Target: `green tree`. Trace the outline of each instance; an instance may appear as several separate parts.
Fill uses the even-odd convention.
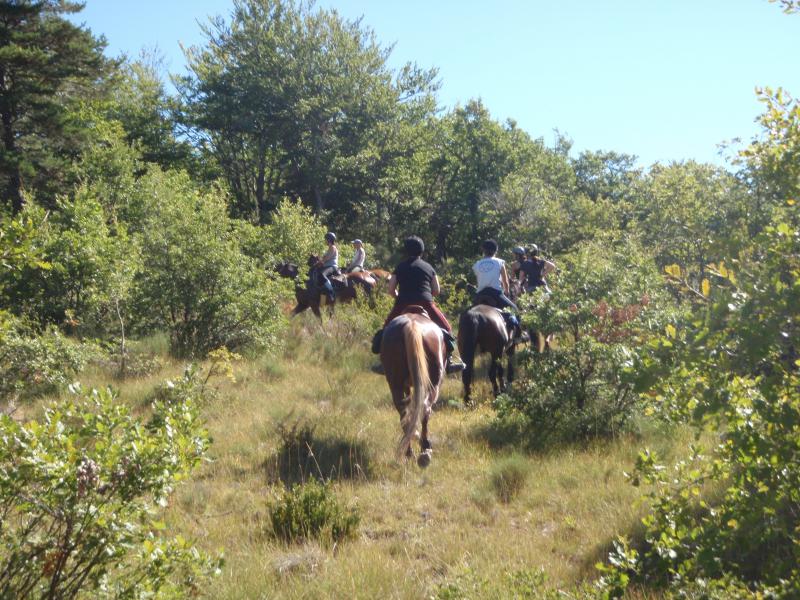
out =
[[[369,145],[369,133],[385,121],[397,104],[430,91],[434,74],[408,65],[396,78],[386,64],[390,50],[379,46],[372,31],[363,27],[359,21],[345,21],[334,11],[312,10],[312,4],[290,0],[235,0],[230,24],[218,17],[203,29],[209,41],[204,48],[193,48],[186,52],[191,74],[178,82],[185,104],[183,120],[194,130],[198,143],[211,151],[221,167],[236,201],[233,213],[263,222],[282,197],[300,198],[318,211],[337,208],[329,191],[339,176],[346,176]]]
[[[676,263],[684,268],[697,287],[708,263],[718,261],[738,249],[747,235],[747,196],[744,188],[740,186],[734,177],[724,170],[713,166],[687,161],[666,166],[655,165],[645,178],[637,199],[638,220],[645,242],[653,251],[660,266]]]
[[[163,66],[161,57],[154,53],[143,52],[138,60],[124,63],[115,78],[115,82],[108,101],[107,118],[118,121],[124,129],[126,142],[137,146],[141,153],[141,160],[159,165],[165,169],[180,167],[197,173],[198,168],[191,145],[185,140],[177,139],[177,124],[174,119],[174,99],[168,95],[160,75]]]
[[[795,99],[783,89],[764,88],[757,91],[759,99],[766,107],[759,120],[762,130],[740,154],[739,161],[743,166],[743,174],[754,193],[748,207],[748,222],[750,233],[755,236],[771,219],[772,210],[788,199],[800,200],[797,196],[800,191],[800,100]]]
[[[0,148],[0,176],[3,194],[15,212],[21,211],[24,202],[23,191],[33,192],[39,188],[52,189],[62,173],[65,159],[75,155],[79,147],[80,124],[72,121],[67,106],[82,94],[89,93],[97,80],[107,71],[109,64],[101,53],[106,41],[94,37],[91,32],[66,20],[62,15],[79,12],[83,5],[74,2],[55,0],[9,0],[0,2],[0,125],[2,129],[2,144]]]
[[[426,205],[423,221],[427,223],[438,260],[452,256],[471,256],[477,253],[477,245],[481,237],[495,234],[486,227],[481,205],[484,194],[498,190],[503,178],[521,164],[521,152],[531,140],[511,122],[503,125],[492,119],[487,108],[478,100],[473,100],[463,107],[459,107],[443,117],[438,125],[433,143],[435,150],[428,163],[425,175],[424,197]]]

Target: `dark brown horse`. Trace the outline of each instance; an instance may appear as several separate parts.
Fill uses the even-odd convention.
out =
[[[441,330],[428,316],[421,307],[411,306],[409,311],[393,319],[384,330],[380,355],[386,379],[390,388],[394,404],[400,415],[403,434],[398,447],[398,456],[413,457],[411,444],[417,430],[421,424],[421,453],[417,460],[419,467],[427,467],[431,461],[432,447],[428,437],[428,423],[432,408],[437,401],[444,374],[445,346]]]
[[[327,306],[331,313],[336,302],[346,303],[355,299],[357,294],[356,289],[359,287],[369,296],[375,283],[374,279],[366,272],[346,274],[329,277],[334,289],[334,302],[330,300],[326,294],[320,291],[320,276],[321,264],[318,256],[312,254],[308,259],[307,264],[309,268],[309,276],[305,287],[296,284],[295,293],[297,303],[290,316],[296,315],[310,308],[315,315],[321,319],[320,306]]]
[[[493,392],[495,396],[505,389],[504,372],[501,360],[504,353],[508,356],[507,373],[507,381],[512,383],[514,374],[513,367],[514,346],[513,333],[509,331],[499,309],[483,304],[478,304],[463,313],[459,320],[458,343],[459,353],[466,366],[462,373],[462,380],[464,391],[464,403],[469,404],[471,400],[471,388],[476,354],[489,352],[491,360],[488,374],[492,385]]]

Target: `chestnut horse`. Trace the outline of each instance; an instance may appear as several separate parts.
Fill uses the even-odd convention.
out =
[[[403,434],[398,447],[398,456],[413,457],[412,441],[421,423],[421,453],[416,461],[420,467],[427,467],[431,461],[432,447],[428,437],[428,422],[433,406],[437,402],[444,373],[445,347],[441,330],[420,306],[410,306],[405,313],[393,319],[385,328],[382,340],[380,356],[386,379],[390,388],[394,404],[400,415]]]
[[[334,303],[318,288],[319,271],[322,267],[318,256],[312,255],[308,257],[309,276],[305,288],[296,284],[295,293],[297,303],[290,316],[296,315],[310,308],[315,315],[321,319],[320,306],[325,304],[331,313],[335,302],[350,302],[356,298],[356,287],[360,286],[369,297],[376,281],[368,272],[359,272],[329,277],[334,289]]]
[[[509,331],[500,310],[494,307],[479,303],[463,313],[459,319],[458,344],[459,353],[466,366],[462,373],[462,380],[464,392],[464,403],[469,404],[471,400],[471,389],[476,353],[490,353],[491,360],[488,374],[492,385],[493,392],[495,396],[505,389],[504,372],[501,361],[504,352],[508,357],[507,372],[507,381],[512,383],[514,374],[513,366],[514,346],[513,333]]]

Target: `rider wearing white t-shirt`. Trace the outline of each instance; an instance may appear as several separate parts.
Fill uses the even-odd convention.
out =
[[[350,262],[345,269],[346,272],[356,272],[364,270],[365,258],[365,250],[363,247],[363,243],[360,239],[356,239],[352,241],[352,243],[355,249],[354,257]]]
[[[509,307],[518,312],[517,306],[507,297],[508,289],[508,278],[504,261],[495,256],[498,248],[497,243],[493,240],[485,240],[482,245],[484,257],[476,262],[473,267],[477,280],[477,292],[475,296],[486,295],[494,298],[499,308]]]

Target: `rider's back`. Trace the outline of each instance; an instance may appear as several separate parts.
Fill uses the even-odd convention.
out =
[[[520,266],[520,270],[526,274],[526,279],[525,283],[526,287],[540,287],[545,285],[543,274],[545,266],[545,261],[537,258],[527,258]]]
[[[503,290],[501,282],[501,273],[504,266],[504,261],[495,257],[484,257],[476,262],[473,267],[473,271],[475,272],[477,281],[477,287],[478,291],[488,288],[499,290]]]
[[[436,273],[430,264],[418,257],[412,257],[398,264],[394,273],[397,279],[398,287],[398,294],[397,301],[402,303],[420,301],[432,302],[433,298],[431,285]]]

